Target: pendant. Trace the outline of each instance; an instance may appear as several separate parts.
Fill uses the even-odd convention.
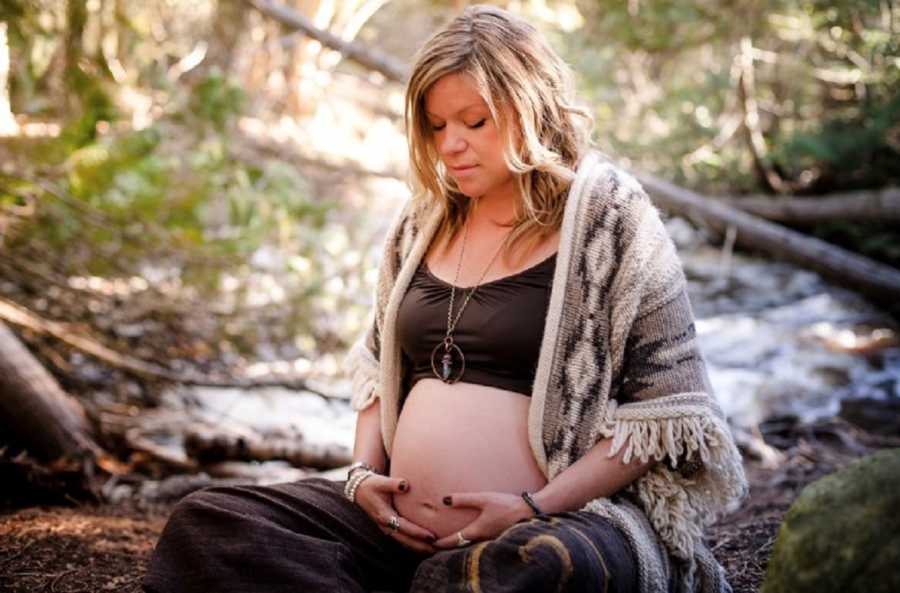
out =
[[[437,344],[433,350],[431,356],[431,363],[434,375],[443,382],[447,384],[451,384],[457,382],[463,375],[465,368],[465,359],[461,349],[453,341],[452,337],[448,336],[442,342]],[[443,347],[443,352],[440,359],[440,373],[435,361],[436,354],[441,347]],[[454,376],[454,368],[458,365],[459,367],[458,375]]]

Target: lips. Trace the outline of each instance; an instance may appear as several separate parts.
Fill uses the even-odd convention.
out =
[[[478,165],[464,165],[460,166],[455,166],[457,167],[451,166],[449,167],[452,172],[456,174],[462,173],[474,169]]]

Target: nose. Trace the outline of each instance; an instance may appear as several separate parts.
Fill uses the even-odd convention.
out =
[[[439,142],[439,147],[442,154],[453,154],[461,152],[467,148],[467,144],[461,133],[458,131],[448,123],[443,131],[444,132]]]

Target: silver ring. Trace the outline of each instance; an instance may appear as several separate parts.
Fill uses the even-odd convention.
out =
[[[389,518],[388,522],[388,526],[394,531],[398,531],[400,526],[399,518],[395,515]]]
[[[460,530],[457,534],[457,546],[459,547],[463,547],[472,543],[471,540],[466,539],[463,535],[461,531]]]

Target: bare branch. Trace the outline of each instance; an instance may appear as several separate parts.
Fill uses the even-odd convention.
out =
[[[755,95],[755,75],[753,63],[753,51],[752,40],[748,37],[743,37],[740,43],[740,52],[736,58],[739,71],[737,88],[739,99],[743,112],[743,121],[749,148],[755,166],[761,177],[771,189],[777,193],[786,193],[791,190],[788,185],[766,160],[768,152],[767,145],[759,124],[759,113]]]
[[[333,34],[315,27],[307,18],[295,11],[280,4],[266,0],[245,0],[262,13],[292,28],[301,30],[310,37],[329,47],[338,51],[346,57],[365,67],[380,73],[390,80],[402,83],[407,80],[409,72],[407,67],[394,59],[376,50],[364,47],[356,43],[348,42]]]
[[[193,372],[179,373],[157,364],[120,353],[102,344],[93,338],[80,333],[70,324],[43,319],[24,308],[5,299],[0,298],[0,319],[24,327],[41,334],[51,336],[82,352],[90,355],[113,367],[145,379],[159,379],[182,384],[222,387],[253,388],[278,386],[290,389],[307,391],[329,399],[333,397],[310,386],[305,378],[292,375],[274,375],[258,377],[212,377]]]

